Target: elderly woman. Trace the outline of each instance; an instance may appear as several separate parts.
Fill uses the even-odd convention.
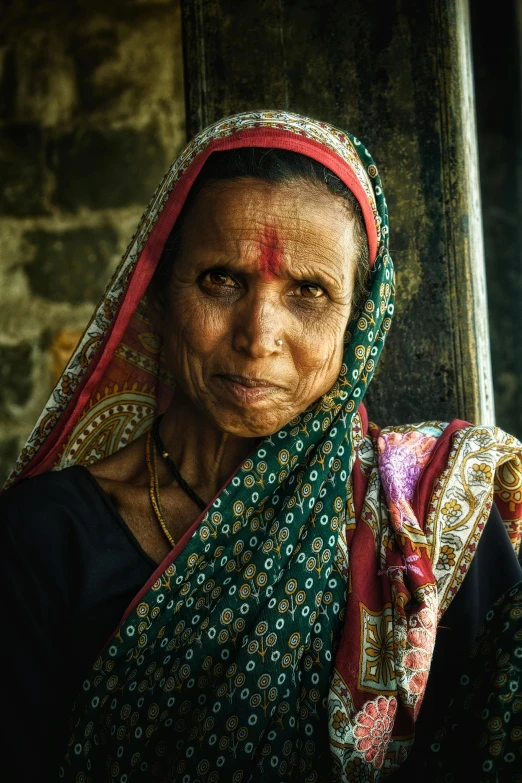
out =
[[[521,758],[522,574],[514,552],[520,539],[522,468],[520,442],[493,428],[435,422],[384,429],[369,423],[362,401],[392,321],[394,285],[385,201],[376,167],[361,142],[331,126],[289,113],[263,112],[232,116],[202,131],[182,153],[155,194],[116,273],[25,448],[2,499],[5,687],[8,691],[2,762],[13,780],[214,782],[260,781],[375,781],[396,771],[400,781],[422,779],[519,780]]]

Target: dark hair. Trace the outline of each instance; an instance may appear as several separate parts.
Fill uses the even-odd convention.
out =
[[[359,304],[367,292],[369,276],[369,259],[367,235],[360,205],[351,191],[333,172],[318,162],[299,153],[282,149],[247,147],[211,154],[194,182],[179,216],[166,242],[152,280],[152,285],[157,291],[169,284],[172,266],[180,245],[184,219],[199,194],[207,187],[217,182],[242,178],[254,178],[277,184],[293,181],[300,181],[317,185],[325,185],[333,195],[343,197],[347,210],[347,215],[354,220],[354,232],[358,247],[358,257],[353,299],[354,307]]]

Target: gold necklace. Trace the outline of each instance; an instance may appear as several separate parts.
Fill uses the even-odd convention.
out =
[[[157,468],[155,451],[152,442],[152,434],[150,430],[147,435],[146,448],[146,458],[149,475],[149,495],[154,512],[163,532],[173,549],[176,545],[176,541],[169,532],[161,511],[159,496],[159,484],[157,472]]]

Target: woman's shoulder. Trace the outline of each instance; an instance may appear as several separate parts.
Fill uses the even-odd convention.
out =
[[[53,548],[57,538],[70,540],[73,530],[82,530],[95,524],[95,520],[105,519],[114,515],[91,473],[83,466],[74,466],[58,471],[51,471],[22,481],[5,491],[0,497],[0,529],[4,534],[9,530],[21,547],[44,544],[46,549]]]
[[[432,420],[418,423],[380,427],[369,420],[365,434],[358,447],[358,454],[373,466],[378,464],[381,475],[385,481],[393,477],[400,477],[406,469],[409,485],[414,474],[417,483],[428,479],[430,484],[445,471],[460,465],[463,461],[468,463],[472,454],[490,462],[488,475],[503,463],[511,458],[519,460],[522,453],[522,444],[515,437],[492,425],[475,425],[463,420],[455,419],[450,422]]]
[[[78,500],[86,500],[93,499],[97,494],[95,482],[89,471],[82,466],[73,466],[60,470],[54,470],[20,481],[5,491],[0,496],[0,511],[2,515],[12,513],[16,514],[18,511],[38,513],[46,513],[51,510],[55,513],[59,511],[65,511],[72,501],[75,505]]]

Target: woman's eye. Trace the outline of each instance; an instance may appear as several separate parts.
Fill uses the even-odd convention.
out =
[[[237,287],[237,283],[234,281],[232,277],[224,272],[216,271],[212,271],[205,274],[204,280],[215,286],[226,287]]]
[[[303,284],[296,289],[297,295],[306,298],[319,298],[323,296],[324,292],[322,288],[316,285],[312,284]]]

